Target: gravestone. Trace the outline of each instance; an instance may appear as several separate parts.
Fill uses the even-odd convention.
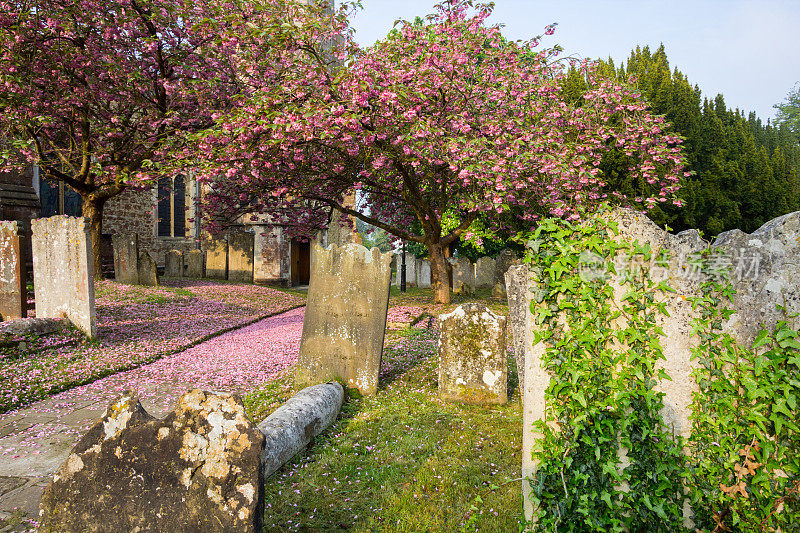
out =
[[[521,263],[521,261],[513,250],[507,248],[502,250],[495,259],[494,283],[500,283],[505,284],[505,274],[512,265]]]
[[[386,322],[391,274],[391,253],[382,254],[377,247],[370,250],[354,243],[340,247],[332,243],[326,250],[314,243],[311,265],[311,275],[299,357],[295,373],[296,381],[299,386],[340,379],[363,394],[374,394],[377,389]]]
[[[139,284],[145,286],[158,286],[159,284],[156,262],[150,253],[146,251],[139,254],[138,267]]]
[[[63,216],[56,216],[32,220],[32,240],[36,318],[58,318],[65,317],[79,329],[92,338],[96,336],[95,297],[93,278],[93,263],[88,219]]]
[[[450,313],[438,316],[439,338],[439,395],[446,400],[473,403],[506,404],[507,398],[506,318],[494,313],[483,304],[467,303],[460,306]]]
[[[130,284],[139,284],[138,263],[139,254],[138,247],[138,235],[134,233],[112,234],[113,255],[114,259],[115,280],[119,283]]]
[[[406,252],[405,256],[406,272],[406,286],[417,286],[416,271],[418,261],[413,253]],[[401,276],[403,260],[403,254],[399,253],[396,257],[396,273],[395,286],[401,286]]]
[[[529,289],[527,276],[528,266],[523,264],[510,266],[505,275],[505,288],[509,311],[508,320],[508,330],[511,334],[512,340],[512,346],[518,374],[518,381],[521,393],[524,397],[525,389],[525,352],[524,348],[526,316],[525,308],[527,295]]]
[[[452,266],[453,274],[453,290],[455,294],[463,293],[470,294],[474,292],[475,284],[475,270],[474,265],[467,257],[462,256],[454,258],[450,258],[449,261]]]
[[[186,259],[186,272],[185,274],[187,278],[199,279],[203,277],[203,259],[204,255],[201,250],[192,250],[185,255]]]
[[[254,233],[244,232],[230,234],[228,241],[228,280],[238,282],[249,283],[253,283],[254,267]]]
[[[171,250],[166,253],[165,260],[165,270],[164,275],[167,277],[183,277],[183,255],[181,251],[175,250]]]
[[[5,320],[27,317],[27,300],[25,260],[21,240],[23,233],[20,221],[1,221],[0,226],[0,319]]]
[[[706,246],[697,232],[692,230],[675,235],[666,232],[643,215],[629,210],[615,210],[612,216],[619,226],[619,240],[629,241],[636,240],[641,244],[648,243],[653,250],[663,249],[670,257],[665,265],[651,265],[650,277],[655,283],[664,282],[676,292],[660,291],[657,296],[658,303],[663,303],[668,315],[656,314],[656,325],[664,331],[664,337],[660,338],[664,359],[656,362],[654,375],[663,370],[670,379],[658,379],[653,389],[663,394],[664,406],[660,414],[665,426],[678,435],[688,439],[691,432],[690,405],[697,386],[692,375],[696,362],[692,360],[692,348],[697,345],[697,337],[692,334],[692,322],[695,316],[689,296],[698,294],[701,278],[687,275],[684,268],[689,257],[702,251]],[[540,364],[546,348],[543,342],[534,343],[537,326],[534,319],[537,304],[530,310],[531,298],[543,287],[535,266],[531,269],[521,266],[510,269],[507,276],[509,304],[516,351],[521,343],[524,360],[523,425],[530,429],[536,420],[545,420],[545,393],[551,378]],[[536,465],[531,458],[532,449],[539,435],[530,430],[523,433],[523,486],[525,515],[530,518],[534,509],[529,498],[530,485],[527,479],[536,473]],[[637,268],[635,258],[622,258],[627,261],[615,266],[616,274],[602,273],[612,289],[617,306],[624,307],[623,299],[627,291],[620,279],[628,268]],[[580,268],[587,268],[586,274],[593,277],[598,274],[595,264],[580,264]],[[620,317],[611,323],[612,327],[624,327],[624,318]]]
[[[191,390],[181,397],[175,409],[163,419],[154,418],[143,409],[137,397],[128,392],[109,406],[104,415],[79,441],[43,493],[40,504],[40,531],[54,532],[111,531],[169,531],[260,532],[263,512],[262,472],[260,465],[265,436],[249,421],[239,396]]]
[[[425,258],[418,261],[417,265],[418,269],[417,274],[417,281],[418,287],[423,288],[431,288],[431,264],[429,259]]]
[[[206,277],[216,279],[227,279],[228,273],[227,261],[228,261],[228,242],[224,239],[211,239],[206,252],[206,267],[205,271]],[[192,277],[187,273],[187,277]]]
[[[475,264],[475,287],[480,289],[491,288],[494,286],[495,261],[493,258],[486,256],[478,258]]]

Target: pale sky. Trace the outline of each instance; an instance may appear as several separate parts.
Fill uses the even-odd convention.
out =
[[[782,102],[794,85],[800,81],[800,0],[674,0],[670,1],[648,0],[495,0],[495,10],[489,22],[504,24],[503,34],[510,39],[527,39],[542,33],[547,24],[558,22],[556,34],[544,40],[543,45],[561,44],[565,54],[591,58],[613,58],[616,65],[627,58],[636,45],[649,45],[653,52],[663,42],[672,68],[678,68],[710,98],[722,92],[728,107],[756,112],[763,121],[776,115],[772,104]],[[362,0],[363,8],[353,20],[356,41],[363,46],[371,44],[386,35],[397,18],[410,19],[433,12],[434,0]]]

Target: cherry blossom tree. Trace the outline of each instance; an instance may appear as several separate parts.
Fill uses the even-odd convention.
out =
[[[204,162],[201,174],[212,190],[206,197],[213,227],[252,212],[291,227],[295,235],[309,235],[327,223],[332,209],[362,220],[400,238],[425,245],[429,251],[436,302],[450,302],[444,250],[459,238],[475,238],[477,228],[496,227],[509,211],[533,225],[539,213],[576,218],[581,210],[607,200],[638,204],[645,208],[673,200],[683,166],[678,137],[667,134],[664,119],[648,113],[644,100],[633,87],[599,77],[590,63],[578,65],[589,87],[579,102],[569,102],[562,87],[568,61],[558,61],[556,49],[539,49],[540,36],[527,42],[506,42],[499,27],[486,23],[493,7],[464,0],[443,2],[422,24],[401,21],[387,37],[366,50],[357,47],[347,26],[350,3],[334,11],[287,1],[268,31],[255,20],[246,35],[239,35],[241,52],[237,58],[237,76],[246,89],[234,110],[217,115],[217,126],[203,135],[194,154],[186,153],[187,161],[199,154]],[[604,155],[612,152],[628,161],[628,180],[639,185],[634,199],[608,188],[600,167]],[[356,190],[370,208],[358,211],[343,201]],[[265,34],[283,43],[278,49],[258,45]],[[411,232],[412,221],[418,222],[422,232]]]
[[[0,171],[26,162],[38,164],[45,178],[63,182],[81,195],[84,216],[90,220],[95,277],[101,276],[100,243],[103,210],[107,201],[130,187],[148,187],[161,175],[158,162],[168,156],[181,132],[197,130],[212,124],[208,109],[221,108],[234,87],[227,66],[233,45],[217,38],[228,16],[241,12],[236,5],[189,0],[81,0],[66,2],[51,0],[0,0],[0,133],[5,139]]]

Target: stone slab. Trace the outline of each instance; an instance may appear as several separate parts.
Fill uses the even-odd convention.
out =
[[[417,261],[417,283],[418,287],[423,288],[430,288],[432,283],[431,282],[431,266],[430,259],[425,258]]]
[[[165,277],[183,277],[183,255],[181,251],[177,250],[172,250],[165,253],[165,269],[164,273]]]
[[[159,286],[159,281],[156,263],[150,252],[145,251],[139,255],[138,266],[138,270],[139,284],[145,286]]]
[[[467,257],[462,256],[448,259],[452,266],[453,276],[453,290],[455,294],[464,293],[471,294],[475,288],[475,266]]]
[[[313,245],[310,282],[299,357],[295,373],[297,385],[310,385],[340,379],[363,394],[374,394],[377,390],[386,323],[391,275],[391,253],[382,254],[377,247],[370,250],[354,243],[340,247],[334,244],[325,250],[317,244]]]
[[[112,241],[114,261],[115,279],[118,283],[131,284],[139,285],[138,268],[138,259],[139,255],[138,246],[138,235],[134,233],[112,234]]]
[[[495,285],[494,278],[494,273],[496,266],[496,261],[492,258],[487,256],[478,258],[475,264],[475,287],[481,289],[491,288]]]
[[[482,404],[507,404],[506,318],[493,312],[482,304],[468,303],[460,305],[452,312],[438,316],[439,341],[438,345],[439,361],[438,387],[440,397],[446,400]]]
[[[25,232],[20,222],[14,221],[0,221],[0,319],[5,320],[27,317],[27,299],[25,258],[24,249],[21,242]]]
[[[36,316],[40,318],[55,318],[66,317],[79,329],[92,338],[96,337],[95,298],[93,276],[93,261],[88,219],[62,216],[32,220],[32,239]]]
[[[229,234],[228,243],[228,280],[243,283],[252,283],[254,272],[254,234],[247,232],[241,232]]]
[[[186,277],[188,278],[199,279],[204,277],[203,261],[204,255],[201,250],[193,250],[185,254],[186,264]]]
[[[206,252],[206,266],[205,271],[206,277],[214,279],[227,279],[228,275],[228,242],[224,239],[211,239],[208,244]],[[192,277],[187,274],[187,277]]]

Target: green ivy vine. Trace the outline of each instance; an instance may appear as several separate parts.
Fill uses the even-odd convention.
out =
[[[535,319],[535,342],[544,342],[542,365],[552,377],[546,392],[546,417],[531,429],[539,434],[532,456],[538,464],[531,497],[535,507],[535,528],[544,531],[684,531],[684,503],[691,503],[695,526],[702,531],[792,531],[800,522],[798,499],[800,464],[797,418],[800,335],[783,320],[772,333],[761,331],[752,350],[742,350],[721,328],[730,311],[723,305],[733,293],[725,276],[709,276],[692,303],[698,314],[694,326],[701,343],[692,353],[700,368],[694,373],[700,389],[693,399],[693,436],[686,442],[674,434],[662,421],[663,394],[654,389],[658,381],[670,378],[655,363],[664,358],[658,316],[667,313],[658,293],[674,290],[649,278],[648,263],[667,265],[668,257],[660,250],[618,239],[618,228],[603,212],[584,221],[544,220],[527,241],[526,261],[536,270],[539,284],[530,307]],[[614,259],[621,256],[637,258],[636,267],[616,273]],[[606,275],[615,275],[620,293],[616,297]],[[706,271],[712,263],[707,253],[699,261]]]

